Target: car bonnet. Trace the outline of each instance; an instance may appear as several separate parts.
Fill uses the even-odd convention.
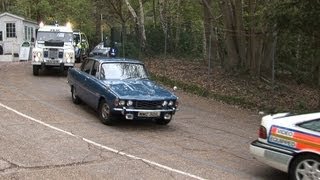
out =
[[[152,81],[146,79],[143,79],[139,80],[112,80],[104,81],[111,90],[119,96],[119,98],[139,99],[148,100],[171,99],[175,99],[177,98],[174,94],[162,87],[158,85]]]

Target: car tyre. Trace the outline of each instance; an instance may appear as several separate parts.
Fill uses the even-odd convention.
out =
[[[114,124],[113,120],[111,116],[111,111],[109,106],[105,100],[101,100],[99,107],[99,117],[102,123],[106,125],[110,125],[109,126]]]
[[[81,99],[76,95],[76,89],[73,85],[71,88],[71,90],[72,100],[74,104],[80,104],[81,103]]]
[[[156,122],[157,124],[162,125],[166,125],[172,120],[170,119],[157,119]]]
[[[36,65],[33,65],[33,74],[34,76],[38,76],[39,74],[39,72],[40,66]]]
[[[292,180],[312,179],[318,179],[320,176],[320,156],[312,154],[305,154],[307,155],[302,155],[295,158],[290,167],[289,172],[289,179]]]

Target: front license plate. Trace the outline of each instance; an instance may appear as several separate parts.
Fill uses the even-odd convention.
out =
[[[52,64],[59,64],[59,60],[47,60],[47,63]]]
[[[138,115],[140,117],[159,117],[160,116],[160,112],[139,112]]]

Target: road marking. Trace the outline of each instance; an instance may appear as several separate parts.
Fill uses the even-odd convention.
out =
[[[125,153],[125,152],[114,149],[98,143],[83,137],[64,130],[51,125],[44,122],[36,119],[18,111],[12,108],[1,103],[0,102],[0,106],[1,106],[4,108],[30,120],[55,130],[71,136],[77,138],[81,139],[86,142],[93,145],[101,148],[106,150],[135,160],[139,160],[144,162],[161,168],[166,170],[180,174],[197,179],[201,180],[205,180],[206,179],[199,176],[176,169],[172,168],[168,166],[157,163],[153,161],[142,158],[129,154]]]

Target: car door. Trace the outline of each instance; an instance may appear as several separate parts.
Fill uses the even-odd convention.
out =
[[[82,100],[86,103],[88,103],[89,99],[89,97],[88,82],[87,82],[90,77],[90,73],[93,65],[94,64],[94,60],[90,59],[88,59],[83,62],[83,63],[80,70],[81,70],[81,73],[79,73],[77,81],[78,81],[78,85],[76,88],[77,94],[80,98]]]
[[[97,77],[97,73],[99,70],[99,64],[101,64],[97,61],[93,61],[92,67],[90,72],[85,82],[85,86],[87,99],[87,104],[90,106],[94,108],[97,108],[97,106],[100,96],[99,92],[98,92],[102,87],[101,83],[98,81],[100,81]]]

